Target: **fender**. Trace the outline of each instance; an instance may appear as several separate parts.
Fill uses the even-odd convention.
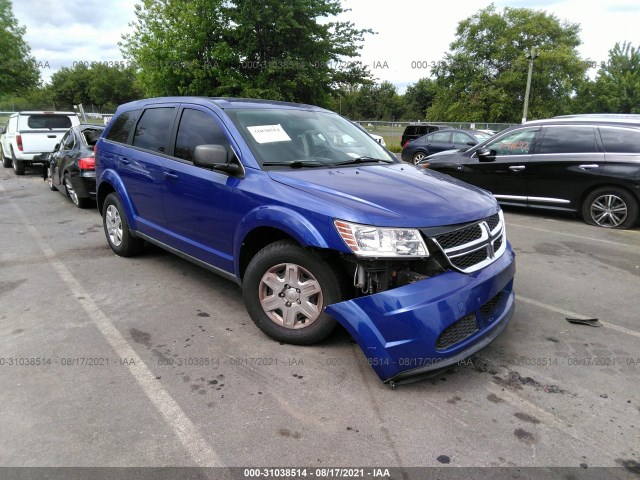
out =
[[[300,244],[304,246],[323,248],[330,248],[324,237],[309,220],[298,212],[287,207],[275,205],[270,206],[262,206],[255,208],[247,213],[239,224],[234,237],[234,269],[237,275],[239,275],[240,269],[240,250],[245,238],[254,230],[261,227],[269,227],[281,230],[288,234]]]
[[[126,214],[126,215],[130,230],[137,230],[136,216],[130,199],[124,186],[119,176],[111,169],[103,170],[102,176],[97,181],[98,185],[96,195],[99,202],[101,199],[101,192],[105,183],[110,185],[116,192],[119,196]],[[98,212],[102,215],[102,211]],[[98,206],[101,210],[101,205]]]

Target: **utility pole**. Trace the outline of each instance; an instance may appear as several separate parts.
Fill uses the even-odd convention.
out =
[[[523,112],[522,123],[526,122],[528,114],[528,107],[530,91],[532,77],[533,65],[533,60],[538,58],[539,54],[535,52],[537,51],[534,45],[526,55],[526,57],[529,61],[528,73],[526,89],[525,93],[524,106]]]

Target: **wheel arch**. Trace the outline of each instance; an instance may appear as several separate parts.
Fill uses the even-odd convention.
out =
[[[321,232],[306,218],[298,212],[285,207],[274,206],[256,208],[248,213],[241,222],[235,236],[234,243],[236,247],[234,254],[234,268],[237,273],[237,277],[242,280],[247,266],[253,255],[269,244],[279,240],[289,239],[304,247],[326,252],[333,250]]]
[[[640,192],[637,192],[627,186],[614,183],[606,182],[608,183],[597,184],[593,185],[584,191],[580,197],[580,202],[576,209],[580,213],[584,204],[584,203],[589,195],[591,195],[595,191],[604,188],[614,188],[623,190],[634,198],[640,206]]]
[[[98,182],[96,194],[96,201],[98,210],[101,215],[106,197],[111,193],[116,193],[119,197],[126,215],[129,226],[131,230],[137,230],[137,225],[132,204],[131,204],[129,196],[126,194],[126,190],[119,177],[111,171],[105,171]]]

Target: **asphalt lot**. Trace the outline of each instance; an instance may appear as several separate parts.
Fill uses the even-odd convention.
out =
[[[622,467],[616,475],[632,474],[640,458],[640,230],[612,231],[591,227],[569,216],[507,210],[508,237],[517,252],[516,314],[502,337],[467,363],[431,380],[392,389],[382,384],[345,331],[337,331],[328,341],[313,347],[284,346],[265,337],[247,317],[238,286],[152,246],[142,256],[127,260],[113,255],[106,242],[97,210],[79,210],[60,194],[50,191],[34,170],[19,178],[9,169],[0,169],[0,433],[0,466],[235,466],[528,467]],[[568,323],[566,317],[599,318],[602,328]]]

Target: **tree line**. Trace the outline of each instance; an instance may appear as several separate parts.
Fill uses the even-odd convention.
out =
[[[112,112],[118,104],[150,96],[189,95],[264,98],[320,105],[354,119],[381,120],[414,120],[517,123],[521,120],[529,60],[525,54],[535,48],[528,118],[532,119],[572,113],[640,113],[640,50],[627,42],[615,43],[593,79],[587,74],[594,62],[579,57],[580,26],[539,10],[506,7],[500,11],[492,4],[459,23],[448,53],[431,65],[430,76],[418,80],[402,93],[390,82],[377,82],[368,67],[357,61],[363,40],[374,32],[337,19],[345,11],[339,0],[191,0],[143,0],[136,5],[133,32],[123,36],[119,46],[126,61],[112,65],[79,63],[56,71],[45,85],[24,36],[25,30],[14,17],[10,0],[0,0],[0,110],[38,109],[43,108],[69,109],[80,102],[99,111]]]

